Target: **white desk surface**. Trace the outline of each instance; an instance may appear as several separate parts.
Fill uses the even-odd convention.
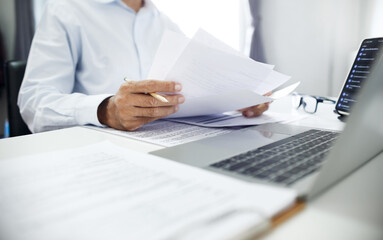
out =
[[[305,239],[317,240],[330,239],[365,240],[370,239],[383,240],[383,188],[381,184],[383,180],[383,153],[382,153],[319,197],[308,203],[305,209],[274,230],[261,238],[266,240],[283,239]],[[0,160],[20,156],[64,149],[108,140],[121,146],[143,152],[148,152],[163,148],[156,145],[93,130],[82,127],[74,127],[66,129],[0,140]],[[318,112],[300,120],[289,124],[338,130],[343,128],[344,124],[337,119],[337,115],[332,112],[334,105],[324,104],[319,104]],[[304,114],[303,111],[291,109],[290,99],[286,97],[273,103],[270,108],[271,111],[288,112],[294,114]]]

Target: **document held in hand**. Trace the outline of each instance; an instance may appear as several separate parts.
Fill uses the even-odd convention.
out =
[[[243,55],[215,38],[203,30],[199,30],[191,40],[182,35],[167,30],[164,34],[148,77],[150,79],[177,81],[183,85],[182,93],[186,100],[178,112],[169,117],[183,117],[221,113],[236,110],[266,102],[273,101],[274,98],[262,96],[265,94],[277,88],[290,79],[290,77],[273,70],[273,66],[255,61]]]

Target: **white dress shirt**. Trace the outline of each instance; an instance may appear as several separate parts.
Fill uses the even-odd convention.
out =
[[[152,2],[146,1],[138,13],[128,7],[120,0],[56,0],[48,3],[35,34],[29,56],[25,76],[20,90],[18,102],[22,116],[32,132],[38,132],[78,125],[92,125],[101,126],[97,117],[97,109],[100,103],[107,97],[116,93],[123,82],[124,76],[134,80],[141,80],[146,78],[160,40],[165,29],[180,32],[179,28],[155,8]]]

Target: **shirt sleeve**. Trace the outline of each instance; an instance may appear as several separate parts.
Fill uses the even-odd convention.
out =
[[[98,126],[102,126],[98,120],[97,115],[97,109],[100,103],[111,94],[92,95],[88,95],[81,93],[73,93],[77,64],[81,56],[80,24],[77,23],[75,16],[71,15],[70,10],[62,6],[52,4],[48,4],[34,37],[31,48],[24,79],[19,94],[18,103],[22,117],[32,132],[38,132],[79,125],[85,125],[89,124]]]

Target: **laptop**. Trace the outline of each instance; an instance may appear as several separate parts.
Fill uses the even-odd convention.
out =
[[[282,124],[270,124],[246,128],[223,135],[204,139],[151,152],[151,154],[163,157],[172,160],[247,181],[265,183],[295,189],[300,199],[310,199],[316,196],[354,171],[383,151],[383,125],[381,121],[383,117],[383,60],[375,62],[375,67],[358,95],[358,101],[353,107],[352,112],[342,133],[325,130]]]

